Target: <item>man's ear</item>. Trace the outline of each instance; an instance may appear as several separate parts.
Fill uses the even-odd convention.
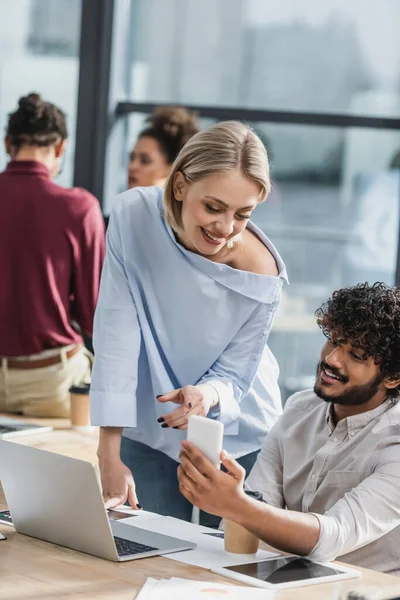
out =
[[[183,201],[188,184],[184,177],[183,172],[177,171],[174,176],[173,183],[173,191],[175,200],[179,201]]]
[[[399,387],[400,387],[400,379],[386,379],[384,382],[386,389],[393,389]]]

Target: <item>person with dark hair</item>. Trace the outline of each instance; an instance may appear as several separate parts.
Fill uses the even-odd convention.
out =
[[[128,170],[128,189],[139,186],[163,186],[168,176],[171,167],[181,149],[190,138],[199,131],[196,115],[182,107],[160,107],[146,120],[148,124],[140,134],[131,155]]]
[[[190,502],[211,513],[237,522],[277,549],[323,562],[339,558],[344,562],[393,574],[400,575],[399,537],[400,533],[400,325],[400,288],[377,283],[372,286],[361,284],[334,292],[331,298],[316,311],[317,321],[327,339],[318,362],[315,388],[294,394],[288,401],[283,414],[269,434],[245,485],[248,491],[262,491],[264,503],[256,501],[244,493],[244,469],[224,452],[221,457],[227,473],[218,470],[188,442],[182,442],[181,463],[178,472],[181,492]]]
[[[39,94],[32,93],[20,99],[17,110],[9,115],[5,141],[6,150],[11,159],[5,171],[0,174],[0,271],[2,279],[0,295],[0,411],[36,416],[65,417],[69,415],[69,387],[90,379],[91,357],[84,347],[81,334],[91,336],[105,246],[103,218],[96,198],[84,189],[67,189],[51,181],[59,172],[67,141],[67,131],[65,115],[59,108],[41,98]]]

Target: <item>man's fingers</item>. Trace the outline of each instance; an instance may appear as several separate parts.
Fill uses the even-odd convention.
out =
[[[197,486],[204,486],[206,480],[204,476],[193,464],[190,460],[186,452],[183,449],[180,454],[181,465],[181,469],[190,480]]]
[[[233,476],[236,480],[244,480],[245,476],[245,469],[225,451],[223,450],[220,457],[222,463],[227,470],[229,474]]]
[[[182,484],[184,483],[180,483],[179,488],[180,493],[192,504],[195,505],[195,498],[191,491]]]
[[[182,447],[185,451],[189,459],[197,469],[202,474],[206,477],[210,478],[214,476],[217,470],[216,466],[203,454],[197,449],[195,445],[185,439],[182,443]]]
[[[189,500],[188,494],[192,499],[194,496],[194,482],[188,477],[183,468],[181,464],[177,470],[179,485],[180,492]]]

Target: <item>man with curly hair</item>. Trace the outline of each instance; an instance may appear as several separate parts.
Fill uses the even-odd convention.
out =
[[[246,489],[263,492],[264,504],[246,495],[243,488],[244,472],[238,463],[223,452],[221,459],[228,472],[218,471],[191,443],[183,442],[178,474],[181,492],[191,502],[206,511],[237,522],[277,549],[319,561],[329,561],[339,557],[344,562],[393,574],[400,575],[400,402],[400,288],[378,283],[372,286],[361,284],[334,292],[331,298],[316,311],[317,321],[327,339],[321,353],[314,389],[296,393],[287,402],[284,413],[269,434],[245,485]]]

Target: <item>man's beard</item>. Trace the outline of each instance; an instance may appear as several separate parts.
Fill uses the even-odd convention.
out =
[[[340,373],[334,368],[327,365],[324,361],[320,361],[317,366],[317,381],[314,387],[314,393],[320,398],[327,402],[331,402],[339,405],[358,406],[367,403],[377,393],[384,378],[381,372],[371,381],[364,385],[350,387],[343,393],[335,396],[325,393],[323,384],[318,384],[318,378],[323,366],[333,373],[336,376],[340,377],[342,382],[347,383],[348,379],[340,375]]]

